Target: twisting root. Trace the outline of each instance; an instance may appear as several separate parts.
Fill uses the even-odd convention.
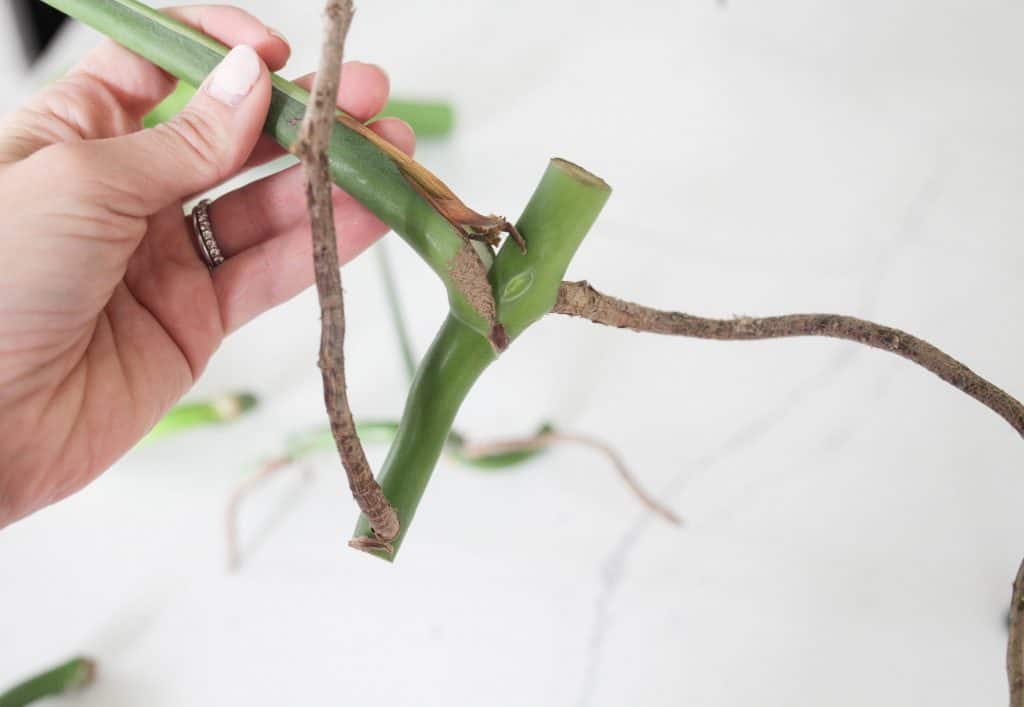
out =
[[[227,552],[227,567],[230,572],[238,571],[241,566],[241,556],[239,536],[239,509],[242,501],[253,491],[272,476],[292,463],[291,459],[283,458],[270,461],[253,475],[246,478],[234,488],[225,510],[225,533]]]
[[[640,502],[652,512],[674,525],[681,525],[682,521],[675,513],[652,497],[641,485],[619,454],[610,446],[598,440],[578,434],[555,432],[547,432],[527,438],[478,443],[465,443],[459,452],[468,459],[476,459],[501,454],[524,451],[534,451],[561,443],[573,443],[588,447],[604,455],[614,466],[625,483]]]
[[[599,292],[585,282],[562,282],[553,313],[582,317],[597,323],[643,332],[719,340],[750,340],[806,336],[822,336],[848,340],[899,355],[924,368],[997,413],[1024,438],[1024,406],[1012,396],[975,373],[963,364],[927,342],[900,330],[852,317],[830,314],[800,314],[762,318],[740,317],[728,320],[703,318],[683,313],[658,310],[615,298]],[[1014,581],[1010,617],[1010,630],[1006,661],[1010,692],[1010,707],[1024,707],[1024,563]]]
[[[399,523],[396,512],[386,499],[372,472],[358,437],[347,397],[343,349],[345,326],[342,286],[338,260],[331,185],[328,163],[327,150],[337,113],[336,103],[345,38],[353,15],[352,0],[328,0],[325,10],[326,24],[320,64],[298,140],[293,150],[303,163],[306,175],[306,190],[311,222],[316,283],[322,315],[322,330],[319,363],[323,379],[325,402],[333,435],[349,480],[350,489],[360,509],[367,517],[381,549],[391,551],[390,542],[399,534]]]
[[[963,364],[927,342],[903,331],[852,317],[830,314],[800,314],[759,318],[709,319],[683,313],[658,310],[605,295],[583,282],[562,282],[553,312],[586,318],[597,323],[643,332],[719,340],[754,340],[806,336],[821,336],[848,340],[899,355],[928,370],[997,413],[1024,438],[1024,406],[1004,391],[975,373]]]

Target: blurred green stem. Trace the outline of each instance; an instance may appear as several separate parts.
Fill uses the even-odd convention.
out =
[[[142,443],[147,444],[196,427],[227,422],[236,419],[256,407],[259,401],[256,395],[244,392],[218,396],[207,400],[180,404],[172,408],[143,439]]]
[[[410,380],[414,377],[416,370],[416,359],[396,282],[386,242],[380,241],[375,248],[380,275],[384,284],[385,294],[403,362],[407,375]]]
[[[377,118],[395,117],[403,120],[412,127],[418,138],[439,138],[448,136],[453,130],[455,121],[454,110],[450,104],[438,101],[391,99]]]
[[[31,678],[11,688],[0,695],[0,707],[22,707],[43,698],[60,695],[88,685],[93,681],[95,674],[95,662],[85,657],[77,657],[69,661]]]

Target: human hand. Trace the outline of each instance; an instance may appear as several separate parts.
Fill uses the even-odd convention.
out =
[[[283,67],[291,51],[285,41],[243,10],[224,6],[195,6],[166,12],[235,48],[214,72],[181,115],[154,129],[140,130],[141,119],[175,87],[172,77],[118,45],[107,41],[67,75],[0,124],[0,527],[80,489],[132,447],[193,384],[224,337],[257,315],[299,293],[313,282],[312,256],[301,173],[297,166],[220,197],[209,207],[215,235],[227,262],[210,271],[199,257],[181,202],[282,151],[261,133],[271,94],[269,71]],[[344,69],[338,105],[359,120],[368,120],[382,109],[389,93],[387,76],[374,66],[351,61]],[[352,259],[388,229],[346,194],[335,190],[335,213],[341,263]],[[403,122],[385,118],[370,127],[408,153],[415,138]]]

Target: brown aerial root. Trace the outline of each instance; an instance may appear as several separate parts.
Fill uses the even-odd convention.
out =
[[[633,494],[648,510],[675,525],[681,525],[682,521],[673,511],[658,501],[645,490],[619,453],[609,445],[596,439],[578,434],[559,432],[543,432],[540,434],[525,438],[476,443],[470,442],[464,443],[460,450],[461,455],[471,460],[502,454],[527,451],[535,451],[559,444],[569,443],[581,445],[597,451],[609,460]]]
[[[320,62],[307,111],[293,152],[302,161],[306,175],[306,190],[312,230],[315,278],[321,310],[321,338],[319,365],[322,373],[325,403],[333,436],[346,472],[352,494],[384,549],[399,534],[399,523],[396,512],[387,500],[375,478],[358,437],[347,396],[344,353],[345,319],[340,269],[338,265],[337,245],[327,151],[337,111],[336,102],[345,40],[353,13],[351,0],[328,0],[325,10],[325,35]]]
[[[254,474],[241,481],[233,490],[225,510],[225,534],[227,553],[227,567],[229,572],[237,572],[241,567],[242,558],[239,526],[240,507],[243,501],[259,487],[273,476],[294,463],[293,459],[286,457],[269,461]]]
[[[711,319],[678,312],[658,310],[609,296],[595,290],[587,281],[562,283],[553,313],[582,317],[597,323],[640,332],[718,340],[755,340],[807,336],[829,337],[851,341],[898,355],[924,368],[997,413],[1024,438],[1024,406],[1009,394],[980,376],[963,364],[926,341],[900,330],[852,317],[832,314],[801,314],[756,318]]]
[[[1010,690],[1010,707],[1024,707],[1024,563],[1022,563],[1013,584],[1012,597],[1010,609],[1009,637],[1007,651],[1006,666]]]
[[[585,318],[597,323],[642,332],[718,340],[753,340],[807,336],[824,336],[851,341],[898,355],[926,369],[998,414],[1024,438],[1024,406],[1013,397],[930,343],[903,331],[857,318],[832,314],[800,314],[757,318],[709,319],[678,312],[659,310],[615,298],[599,292],[584,281],[562,283],[552,312]],[[1010,707],[1024,707],[1024,564],[1022,564],[1013,584],[1006,666],[1010,691]]]

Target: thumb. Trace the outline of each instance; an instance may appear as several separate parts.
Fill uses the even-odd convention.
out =
[[[268,70],[252,46],[240,45],[232,49],[204,82],[187,106],[171,120],[156,127],[102,142],[99,164],[107,174],[107,183],[114,185],[118,193],[132,196],[123,207],[135,211],[137,216],[147,216],[190,195],[210,188],[230,177],[242,167],[260,136],[270,103],[271,83]]]

